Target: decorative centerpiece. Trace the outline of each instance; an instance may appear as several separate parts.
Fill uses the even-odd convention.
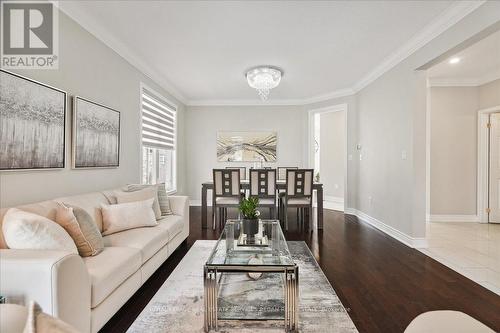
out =
[[[257,209],[259,201],[258,197],[249,197],[248,199],[244,198],[241,202],[239,206],[239,210],[243,218],[242,223],[242,231],[246,236],[249,241],[254,239],[259,230],[259,219],[260,213]]]

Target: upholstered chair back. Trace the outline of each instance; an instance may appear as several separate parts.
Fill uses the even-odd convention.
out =
[[[216,197],[240,197],[240,169],[213,169],[213,185],[214,187],[213,192]]]
[[[240,171],[240,180],[245,180],[247,179],[246,172],[246,167],[226,167],[226,169],[239,169]]]
[[[286,185],[287,193],[286,191],[288,197],[312,197],[313,173],[313,169],[286,169]]]
[[[274,198],[276,194],[276,169],[250,169],[250,196],[262,198]]]
[[[278,180],[286,180],[286,170],[289,169],[298,169],[298,167],[279,167],[278,166],[277,171]]]

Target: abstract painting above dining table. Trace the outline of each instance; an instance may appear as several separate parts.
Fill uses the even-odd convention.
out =
[[[219,131],[217,134],[217,158],[219,162],[276,162],[277,158],[277,133],[274,131]]]

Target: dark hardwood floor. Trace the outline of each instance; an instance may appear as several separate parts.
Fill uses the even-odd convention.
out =
[[[302,240],[306,242],[349,313],[359,332],[403,332],[407,325],[419,314],[427,311],[447,309],[462,311],[483,322],[500,333],[500,296],[484,288],[418,251],[404,245],[352,216],[333,211],[324,210],[324,231],[305,234],[295,229],[294,214],[290,214],[291,230],[285,233],[287,240]],[[217,239],[220,231],[201,230],[201,207],[190,207],[190,235],[186,243],[181,246],[136,293],[103,328],[100,332],[125,332],[190,248],[197,239]]]

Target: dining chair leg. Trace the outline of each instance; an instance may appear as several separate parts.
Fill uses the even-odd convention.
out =
[[[300,213],[301,223],[302,231],[306,230],[305,229],[305,220],[304,211],[304,207],[301,207],[300,209]]]
[[[287,232],[289,228],[288,217],[288,213],[287,215],[288,207],[286,201],[283,205],[283,210],[282,212],[285,224],[285,229]]]
[[[277,215],[277,219],[280,220],[281,208],[281,200],[282,199],[278,198],[278,206]]]
[[[313,231],[313,207],[311,203],[308,208],[308,222],[311,234]]]
[[[216,230],[217,211],[217,208],[214,204],[212,207],[212,214],[213,226],[213,230]]]

